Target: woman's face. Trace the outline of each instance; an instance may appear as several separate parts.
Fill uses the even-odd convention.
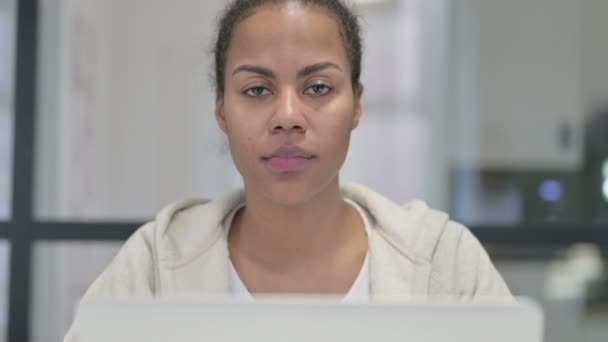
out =
[[[318,7],[288,3],[280,6],[274,5],[264,6],[238,24],[233,34],[226,60],[224,93],[216,99],[216,117],[221,128],[228,136],[234,162],[243,178],[247,192],[254,192],[281,204],[292,205],[309,201],[329,186],[338,182],[338,173],[346,157],[351,131],[357,126],[361,113],[360,103],[361,87],[356,87],[354,92],[351,82],[351,66],[335,19]]]

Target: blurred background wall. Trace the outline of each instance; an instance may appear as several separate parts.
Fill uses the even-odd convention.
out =
[[[608,46],[606,42],[608,2],[601,0],[370,0],[357,2],[363,23],[365,50],[362,80],[365,85],[364,116],[354,135],[341,180],[364,183],[400,203],[419,197],[464,223],[481,227],[506,226],[516,231],[532,224],[578,227],[592,224],[608,228],[608,120]],[[35,144],[34,219],[57,222],[142,222],[150,219],[165,204],[184,197],[212,197],[242,184],[230,158],[227,143],[213,117],[214,96],[211,85],[211,46],[216,17],[225,0],[40,0],[38,74]],[[547,310],[548,341],[604,341],[608,316],[604,303],[608,290],[602,286],[604,250],[594,244],[571,246],[487,246],[514,293],[538,299]],[[74,303],[121,246],[118,241],[40,241],[34,245],[31,336],[33,341],[59,341],[70,324]],[[13,87],[16,2],[0,0],[0,220],[10,220],[13,144]],[[6,322],[9,243],[0,243],[0,330]]]

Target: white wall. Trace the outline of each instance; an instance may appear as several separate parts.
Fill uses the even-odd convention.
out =
[[[179,198],[191,196],[213,197],[224,190],[238,185],[236,170],[232,167],[229,153],[220,151],[224,141],[213,117],[213,96],[210,86],[210,57],[207,52],[212,29],[212,17],[217,11],[210,2],[182,1],[179,6],[165,1],[47,1],[43,15],[49,18],[44,35],[41,99],[39,107],[39,131],[37,183],[37,213],[39,217],[124,220],[149,218],[162,206]]]
[[[456,165],[501,170],[572,170],[580,167],[582,155],[582,124],[584,117],[584,106],[582,102],[581,43],[581,1],[561,0],[464,0],[452,3],[452,27],[450,55],[452,100],[451,126],[459,128],[453,131],[453,160]],[[570,130],[570,142],[564,145],[560,137],[563,129]]]
[[[429,77],[421,79],[426,70],[437,70],[437,60],[423,58],[432,55],[433,47],[422,51],[421,46],[441,34],[426,29],[438,25],[437,16],[424,23],[421,19],[422,13],[429,12],[430,3],[438,4],[443,1],[404,0],[400,1],[391,1],[360,7],[364,44],[364,54],[361,80],[364,86],[363,113],[360,125],[353,133],[348,156],[341,173],[342,182],[355,182],[363,184],[399,203],[404,203],[415,198],[423,198],[437,206],[443,206],[445,198],[440,165],[442,156],[438,153],[432,153],[440,142],[430,136],[438,117],[443,114],[437,107],[438,94],[422,91],[423,83],[436,81]]]
[[[222,153],[223,133],[218,129],[213,115],[214,97],[210,85],[211,60],[208,51],[217,4],[192,0],[181,1],[179,6],[167,1],[134,1],[116,6],[113,28],[116,43],[111,69],[115,78],[112,83],[112,111],[108,115],[112,123],[108,125],[107,133],[113,137],[107,140],[108,153],[115,166],[107,169],[117,191],[108,210],[121,217],[153,213],[163,204],[187,196],[214,197],[227,189],[238,185],[238,178],[228,152]]]
[[[608,31],[608,1],[602,0],[580,0],[582,5],[581,16],[581,32],[582,80],[581,81],[585,113],[592,114],[600,106],[608,107],[608,46],[606,34]]]

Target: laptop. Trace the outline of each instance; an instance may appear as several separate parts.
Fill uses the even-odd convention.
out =
[[[168,299],[113,300],[108,299],[92,300],[81,304],[75,324],[79,342],[135,342],[139,341],[154,342],[178,341],[183,342],[213,341],[218,342],[247,341],[282,342],[321,342],[328,341],[369,342],[376,341],[477,342],[543,342],[543,313],[539,306],[526,300],[516,304],[422,304],[393,302],[345,303],[322,299],[283,299],[273,298],[252,302],[234,300]]]

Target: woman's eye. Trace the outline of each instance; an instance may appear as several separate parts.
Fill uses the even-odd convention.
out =
[[[307,94],[316,95],[316,96],[323,95],[327,94],[332,89],[326,85],[322,84],[315,84],[308,88],[306,91]]]
[[[246,90],[245,94],[250,95],[248,96],[256,97],[266,95],[270,93],[270,92],[267,88],[260,86],[255,86],[257,87],[252,87]]]

